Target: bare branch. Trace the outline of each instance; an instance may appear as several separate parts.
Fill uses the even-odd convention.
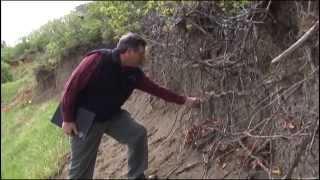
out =
[[[286,57],[296,50],[299,47],[309,38],[310,38],[313,33],[317,31],[319,25],[319,21],[317,21],[301,38],[292,45],[286,50],[271,61],[271,63],[275,63],[278,62]]]

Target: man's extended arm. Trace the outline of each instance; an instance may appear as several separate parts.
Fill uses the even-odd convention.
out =
[[[165,100],[166,101],[175,103],[180,104],[185,104],[187,97],[179,95],[165,88],[158,85],[151,80],[145,75],[143,73],[143,76],[141,80],[139,82],[137,86],[137,89],[141,90],[150,94],[156,96]]]

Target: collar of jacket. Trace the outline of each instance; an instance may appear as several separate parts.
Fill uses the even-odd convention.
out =
[[[112,61],[117,64],[121,66],[120,54],[119,50],[115,48],[116,49],[112,49]]]

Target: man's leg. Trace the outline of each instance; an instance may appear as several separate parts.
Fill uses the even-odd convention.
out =
[[[92,179],[94,171],[95,163],[97,155],[98,148],[104,131],[103,124],[101,123],[94,122],[88,133],[87,137],[84,140],[77,137],[72,137],[71,140],[71,160],[69,168],[69,178],[72,179]]]
[[[130,115],[127,111],[123,110],[121,112],[114,116],[111,120],[107,122],[106,129],[105,133],[116,139],[119,142],[128,146],[128,178],[133,179],[144,176],[144,172],[148,166],[148,152],[147,133],[146,128],[136,122]]]

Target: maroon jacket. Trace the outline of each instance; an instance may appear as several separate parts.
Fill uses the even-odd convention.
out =
[[[90,78],[93,74],[97,67],[99,61],[102,60],[102,55],[98,53],[93,53],[92,55],[86,56],[73,72],[67,82],[65,86],[62,98],[62,106],[63,120],[67,122],[74,121],[74,111],[76,107],[76,102],[77,96],[80,91],[84,89],[90,80]],[[187,97],[176,94],[165,88],[158,85],[148,78],[147,76],[143,75],[136,88],[143,91],[155,96],[162,98],[166,101],[175,103],[180,104],[184,104]],[[123,72],[130,70],[132,67],[125,66],[121,66]]]

